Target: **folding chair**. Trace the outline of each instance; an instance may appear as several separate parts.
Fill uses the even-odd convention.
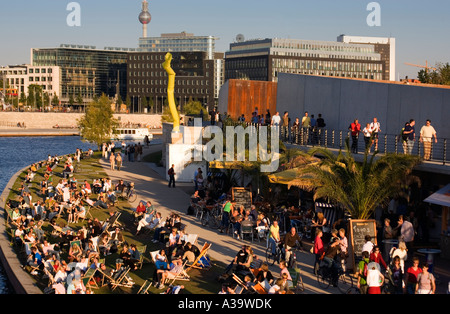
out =
[[[196,243],[198,239],[198,234],[191,234],[187,235],[187,238],[186,243],[188,243],[188,242],[192,244],[192,245],[196,245]]]
[[[142,245],[144,246],[137,246],[136,248],[139,253],[139,261],[138,263],[139,269],[142,269],[142,267],[144,263],[145,253],[147,249],[147,245]]]
[[[301,272],[300,268],[289,268],[288,270],[292,279],[292,282],[289,281],[288,280],[289,286],[290,289],[291,287],[290,283],[291,284],[292,283],[292,287],[295,293],[303,292],[305,290],[301,274]]]
[[[253,289],[259,294],[268,294],[268,292],[263,285],[260,284],[262,283],[257,283],[257,284],[253,286]]]
[[[86,288],[97,289],[101,288],[100,287],[96,281],[94,277],[96,270],[97,269],[89,268],[86,272],[82,278],[83,284],[84,284]]]
[[[242,294],[242,292],[248,290],[247,286],[245,284],[237,275],[233,273],[232,276],[232,278],[236,281],[238,285],[237,286],[234,290],[235,294]]]
[[[118,286],[130,288],[134,285],[134,282],[128,276],[128,274],[131,269],[129,266],[128,267],[121,269],[115,274],[113,275],[111,279],[112,279],[111,286],[112,290],[115,290]]]
[[[146,280],[142,286],[141,287],[137,294],[149,294],[148,291],[151,286],[152,286],[152,282],[147,280]]]
[[[193,268],[199,269],[203,269],[210,270],[208,269],[212,266],[211,265],[207,265],[203,260],[202,262],[202,258],[205,258],[206,256],[207,251],[210,249],[211,245],[210,243],[205,243],[200,253],[195,260],[191,265],[187,265],[190,267],[185,271],[188,272]]]
[[[177,280],[186,281],[190,281],[190,277],[189,276],[184,268],[187,262],[188,261],[184,262],[182,266],[182,270],[173,278],[172,279],[167,278],[166,281],[167,282],[169,282],[171,280],[170,285],[174,285],[172,284]]]

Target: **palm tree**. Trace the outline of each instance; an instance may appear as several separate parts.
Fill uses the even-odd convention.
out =
[[[346,144],[347,151],[344,155],[341,150],[338,155],[325,148],[315,148],[309,151],[310,156],[320,156],[322,160],[318,163],[310,164],[300,169],[298,178],[291,182],[290,186],[296,186],[308,191],[314,192],[314,199],[327,199],[332,203],[340,206],[354,219],[368,219],[378,206],[387,204],[392,197],[399,194],[402,188],[402,183],[411,173],[413,168],[420,163],[420,157],[408,155],[387,154],[377,157],[377,151],[371,157],[367,150],[362,163],[357,162],[350,151],[348,138]]]

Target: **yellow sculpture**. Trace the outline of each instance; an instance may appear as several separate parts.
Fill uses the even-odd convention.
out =
[[[174,121],[173,124],[173,132],[179,133],[180,131],[180,120],[178,112],[175,103],[174,95],[175,83],[175,77],[176,75],[174,71],[171,67],[172,55],[171,53],[167,53],[165,56],[165,61],[162,66],[166,71],[168,74],[168,88],[167,88],[169,108],[172,115]]]

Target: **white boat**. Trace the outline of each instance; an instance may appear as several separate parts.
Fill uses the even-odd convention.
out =
[[[118,128],[114,131],[112,139],[117,140],[129,140],[133,141],[137,140],[144,141],[145,137],[148,136],[148,139],[151,140],[153,139],[153,134],[150,133],[148,128],[134,128],[130,127],[132,128]]]

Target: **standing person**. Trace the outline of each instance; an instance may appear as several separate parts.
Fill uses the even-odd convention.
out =
[[[116,156],[115,160],[117,167],[117,169],[119,172],[122,165],[122,157],[120,152],[118,152]]]
[[[269,109],[266,110],[265,121],[265,125],[270,125],[271,123],[271,119],[272,117]]]
[[[422,274],[422,270],[419,266],[419,258],[417,257],[413,257],[413,265],[407,269],[405,276],[405,278],[406,290],[408,294],[415,294],[416,290],[416,286],[418,282],[418,277],[421,272]]]
[[[346,261],[349,254],[348,253],[348,240],[345,234],[345,230],[346,229],[342,228],[338,230],[340,231],[339,232],[340,244],[339,242],[340,250],[340,256],[341,266],[344,272],[346,271]]]
[[[291,128],[291,142],[294,143],[298,144],[298,136],[300,128],[300,122],[298,117],[297,117]]]
[[[407,248],[405,242],[401,241],[400,243],[399,241],[399,247],[397,248],[392,248],[393,252],[391,256],[394,258],[397,256],[400,258],[400,265],[402,269],[402,272],[405,273],[405,263],[407,259],[408,255],[407,254]]]
[[[435,294],[436,287],[435,278],[433,274],[428,271],[430,266],[426,263],[425,263],[422,268],[422,272],[418,276],[416,288],[416,293],[419,294]]]
[[[115,169],[115,157],[113,153],[111,153],[110,156],[110,169],[113,170]]]
[[[223,209],[222,214],[222,219],[220,229],[220,233],[223,233],[225,228],[227,232],[228,230],[228,229],[230,221],[230,213],[231,213],[233,209],[233,205],[230,198],[228,197],[225,203],[223,204],[222,209]]]
[[[370,152],[371,143],[372,133],[369,122],[367,123],[365,128],[364,128],[362,132],[364,136],[365,148],[366,152],[367,150],[369,154]]]
[[[323,138],[323,130],[326,126],[326,124],[323,118],[322,119],[322,114],[318,114],[318,118],[316,122],[318,130],[318,135],[319,145],[322,145],[323,143],[322,136]]]
[[[358,144],[359,134],[361,131],[361,126],[359,123],[358,119],[355,119],[353,123],[350,124],[349,129],[351,131],[352,141],[351,152],[357,154],[358,152]]]
[[[311,138],[311,142],[314,146],[317,142],[317,122],[314,115],[311,115],[311,121],[310,119],[311,127],[310,125]]]
[[[311,120],[309,116],[309,114],[307,111],[304,114],[303,118],[302,116],[302,144],[304,145],[308,145],[310,126],[311,128]]]
[[[380,265],[374,262],[371,262],[368,267],[369,268],[367,274],[367,280],[366,278],[368,288],[367,293],[368,294],[381,294],[381,286],[383,285],[384,281],[384,277],[380,271],[379,266]]]
[[[282,131],[284,138],[285,141],[288,141],[289,139],[289,128],[290,120],[288,111],[285,111],[282,121]]]
[[[408,249],[410,250],[414,240],[415,231],[413,226],[412,223],[404,219],[403,215],[400,215],[398,219],[398,225],[394,230],[400,229],[400,235],[399,240],[404,241]]]
[[[361,294],[367,294],[368,287],[367,284],[367,279],[369,259],[369,252],[363,250],[362,255],[362,260],[359,262],[358,267],[358,280],[357,287],[360,291]]]
[[[313,271],[314,275],[317,275],[317,272],[320,266],[320,261],[322,257],[322,256],[325,252],[325,249],[323,244],[322,237],[323,233],[321,229],[316,229],[316,234],[314,242],[313,252],[315,255],[315,261]]]
[[[373,144],[375,144],[375,151],[378,151],[378,142],[379,134],[381,131],[381,126],[380,121],[379,123],[376,117],[375,117],[370,125],[370,127],[372,131],[373,140]]]
[[[281,120],[281,118],[278,111],[277,111],[273,117],[272,115],[271,124],[272,126],[279,127]]]
[[[401,139],[403,150],[405,155],[408,154],[408,134],[406,130],[409,128],[410,124],[409,122],[406,122],[404,128],[402,128],[400,137],[399,142]]]
[[[427,161],[431,159],[431,152],[432,142],[433,136],[436,144],[437,142],[437,135],[435,130],[433,126],[431,126],[431,120],[427,120],[425,125],[421,128],[420,135],[420,142],[423,143],[424,155],[424,160],[426,160]]]
[[[407,139],[406,143],[407,147],[407,152],[410,156],[411,155],[414,147],[415,139],[415,120],[413,119],[411,119],[409,123],[409,126],[405,127],[404,134],[407,135]]]
[[[175,187],[175,175],[174,164],[172,164],[172,166],[168,171],[169,179],[169,183],[168,187],[170,188],[172,184],[174,189]]]
[[[403,278],[403,272],[400,265],[400,259],[397,255],[393,260],[392,264],[390,264],[388,270],[387,274],[389,290],[391,294],[403,294],[404,285]]]

